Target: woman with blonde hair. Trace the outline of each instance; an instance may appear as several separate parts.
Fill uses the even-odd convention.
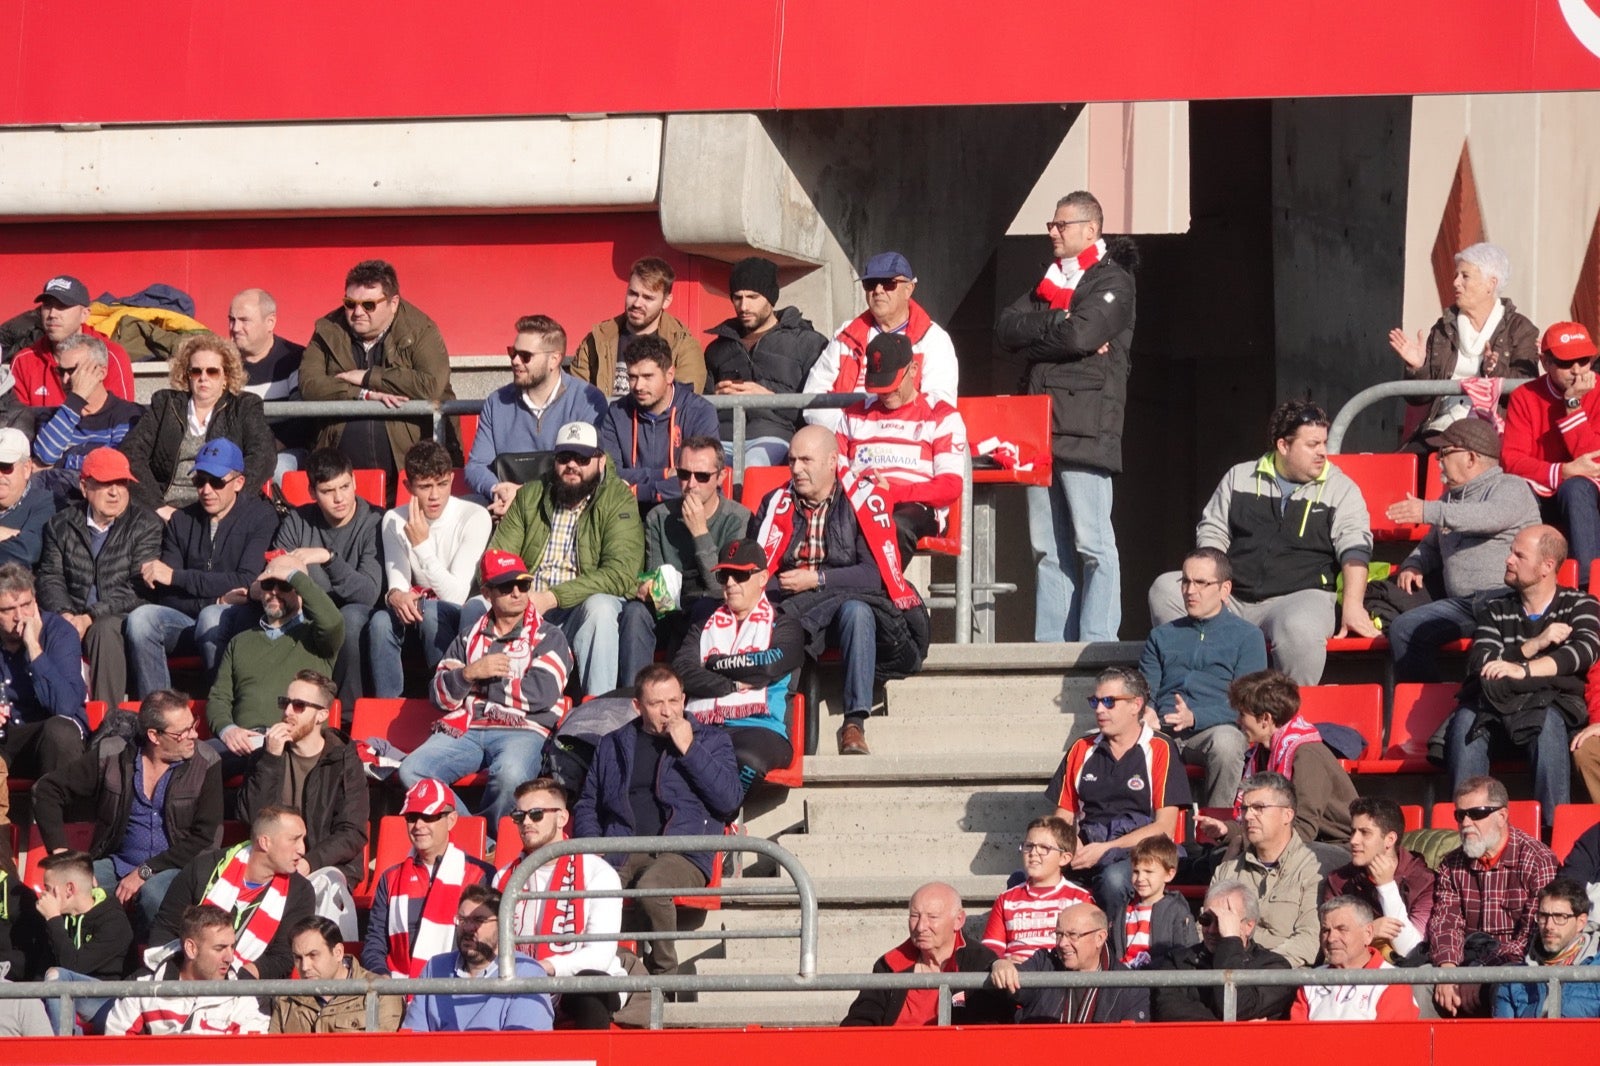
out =
[[[159,390],[152,396],[148,413],[141,417],[120,445],[138,482],[130,487],[135,501],[168,518],[174,510],[195,502],[199,494],[192,480],[196,454],[207,441],[224,437],[239,445],[244,455],[247,492],[256,492],[274,475],[276,451],[260,397],[243,391],[246,378],[240,354],[232,342],[211,333],[201,333],[184,340],[170,361],[170,388]]]

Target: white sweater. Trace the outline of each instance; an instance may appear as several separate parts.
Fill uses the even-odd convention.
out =
[[[473,580],[492,531],[492,518],[485,507],[453,496],[447,502],[438,519],[431,524],[429,538],[413,547],[404,532],[412,502],[386,512],[382,519],[381,532],[387,591],[410,590],[413,586],[432,589],[438,598],[446,603],[462,604],[474,594]]]

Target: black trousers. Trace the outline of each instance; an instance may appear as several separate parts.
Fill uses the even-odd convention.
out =
[[[902,564],[911,558],[918,540],[923,537],[934,536],[940,532],[934,509],[919,503],[900,503],[893,508],[892,517],[896,527],[897,546]]]

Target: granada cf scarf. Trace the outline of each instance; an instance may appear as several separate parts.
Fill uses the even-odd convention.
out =
[[[766,596],[762,595],[742,625],[725,604],[719,606],[708,618],[701,632],[699,658],[706,664],[714,655],[718,657],[768,651],[771,647],[775,609]],[[768,711],[766,688],[752,688],[713,698],[699,698],[688,701],[685,710],[704,724],[721,724],[729,720],[762,715]]]
[[[1073,259],[1053,261],[1035,290],[1035,295],[1040,299],[1047,302],[1052,309],[1066,310],[1070,305],[1075,290],[1085,272],[1104,257],[1106,249],[1105,242],[1101,238]]]
[[[568,671],[565,662],[552,651],[536,656],[540,617],[530,601],[524,613],[519,636],[500,649],[511,661],[511,678],[492,684],[494,700],[474,692],[468,695],[459,706],[435,722],[432,730],[455,737],[464,736],[470,727],[491,727],[531,729],[548,736],[571,705],[565,696],[553,708],[535,707],[530,704],[520,682],[527,669],[548,669],[564,687]],[[485,614],[465,637],[465,663],[472,663],[493,651],[495,643],[492,627],[492,614]],[[437,675],[432,688],[434,701],[446,709],[453,701]],[[481,681],[476,687],[481,691],[488,687]]]
[[[865,371],[866,349],[873,331],[878,327],[870,312],[864,312],[845,327],[838,336],[848,350],[841,354],[838,373],[831,388],[832,392],[859,392]],[[914,299],[909,305],[909,318],[903,333],[916,349],[932,325],[932,320]],[[922,365],[922,352],[916,351],[915,362],[920,369]]]
[[[583,933],[586,926],[586,898],[558,898],[526,901],[518,907],[519,935],[523,935],[522,908],[530,906],[536,909],[535,935],[550,936]],[[557,858],[547,867],[550,871],[548,885],[537,888],[537,870],[528,885],[540,891],[559,892],[581,892],[587,889],[582,855],[565,855]],[[519,949],[539,960],[573,951],[579,945],[552,941],[540,941],[532,944],[519,945]],[[495,875],[494,887],[504,893],[511,874],[522,858],[521,854]]]
[[[245,899],[245,876],[253,848],[248,842],[235,847],[225,855],[214,872],[202,902],[214,904],[237,919],[236,910],[242,901],[253,908],[242,928],[237,929],[233,970],[238,971],[244,963],[256,962],[278,931],[287,900],[289,877],[283,874],[275,875],[264,888],[257,890],[249,899]]]
[[[397,867],[391,878],[388,906],[389,949],[386,962],[392,974],[419,978],[429,958],[452,950],[454,943],[454,925],[465,878],[465,852],[451,843],[438,862],[437,872],[432,874],[413,849]],[[408,931],[411,902],[419,897],[423,902],[417,937],[413,943]]]

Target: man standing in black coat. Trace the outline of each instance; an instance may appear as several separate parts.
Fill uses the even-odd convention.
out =
[[[999,959],[991,969],[991,981],[998,988],[1011,994],[1019,1009],[1017,1022],[1077,1024],[1150,1021],[1150,989],[1129,987],[1021,987],[1018,975],[1022,973],[1125,971],[1129,968],[1111,959],[1107,944],[1110,928],[1106,913],[1092,903],[1079,903],[1063,909],[1058,917],[1055,950],[1039,950],[1019,964]]]
[[[1187,971],[1220,970],[1290,970],[1287,959],[1252,942],[1259,919],[1258,895],[1240,880],[1225,880],[1209,887],[1199,919],[1202,943],[1173,952],[1156,968]],[[1152,1009],[1156,1021],[1222,1021],[1223,987],[1179,986],[1154,989]],[[1297,988],[1241,985],[1237,988],[1236,1021],[1286,1019]]]
[[[1036,595],[1036,641],[1116,641],[1121,616],[1120,561],[1111,520],[1113,476],[1122,470],[1121,443],[1135,314],[1136,249],[1128,238],[1104,240],[1102,207],[1090,192],[1076,191],[1059,200],[1054,217],[1047,225],[1054,257],[1042,281],[1000,314],[995,335],[1000,347],[1026,359],[1026,392],[1051,396],[1053,475],[1051,486],[1029,488],[1030,541],[1039,562]]]
[[[729,293],[735,315],[709,331],[714,338],[705,349],[708,389],[719,396],[789,394],[804,392],[805,381],[828,342],[794,306],[775,309],[779,297],[778,266],[766,258],[749,257],[734,264],[730,274]],[[781,465],[786,457],[790,438],[805,423],[798,410],[751,410],[746,422],[745,465]],[[722,440],[731,453],[733,412],[725,409],[719,412]]]

